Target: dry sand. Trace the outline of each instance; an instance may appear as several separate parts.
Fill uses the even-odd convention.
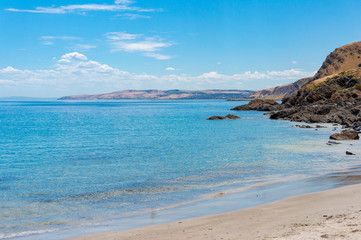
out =
[[[136,229],[124,231],[102,233],[77,237],[72,240],[82,240],[148,240],[152,239],[161,240],[177,240],[192,239],[196,240],[207,239],[220,240],[235,239],[239,240],[266,239],[349,239],[361,240],[361,184],[336,189],[297,196],[260,206],[222,214],[206,216],[175,222],[162,224]]]

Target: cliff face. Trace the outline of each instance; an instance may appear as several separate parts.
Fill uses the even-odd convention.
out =
[[[123,99],[163,99],[161,100],[170,99],[219,99],[242,98],[248,98],[254,91],[242,90],[208,90],[200,91],[178,90],[164,90],[166,91],[158,90],[125,90],[111,93],[91,95],[80,95],[66,96],[59,99],[60,100],[100,100]]]
[[[296,94],[290,97],[283,100],[283,105],[290,106],[302,106],[314,103],[333,102],[343,102],[347,101],[352,102],[356,100],[361,99],[361,68],[357,68],[352,70],[346,71],[326,77],[321,78],[311,82],[305,86],[300,89]]]
[[[313,77],[308,77],[310,78],[306,78],[300,79],[296,82],[284,85],[278,86],[277,87],[263,90],[257,91],[250,96],[250,97],[254,98],[269,99],[280,100],[284,98],[284,97],[288,97],[294,95],[300,88],[313,80]]]
[[[361,68],[346,71],[326,77],[321,78],[314,81],[301,88],[296,95],[284,99],[283,102],[276,111],[270,112],[270,119],[281,119],[301,122],[316,123],[338,123],[347,127],[351,127],[358,131],[361,131]]]
[[[307,84],[318,79],[335,74],[345,71],[357,68],[361,63],[361,41],[345,45],[336,49],[326,57],[326,59],[321,66],[317,73],[312,77],[301,79],[293,83],[285,85],[278,86],[274,88],[257,91],[250,96],[255,98],[272,99],[282,99],[294,95],[300,89]]]
[[[361,41],[357,42],[354,42],[335,49],[333,52],[328,55],[320,68],[314,77],[315,80],[321,78],[334,74],[344,71],[357,68],[361,62]]]

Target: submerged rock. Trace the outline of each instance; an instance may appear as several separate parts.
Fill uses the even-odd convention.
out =
[[[226,118],[222,116],[221,116],[213,116],[206,119],[207,120],[222,120]]]
[[[308,125],[295,125],[295,127],[302,128],[314,128],[312,126]]]
[[[358,132],[357,132],[353,130],[344,130],[340,133],[331,134],[330,139],[337,140],[358,140],[359,138]]]
[[[251,100],[248,104],[242,105],[236,107],[231,109],[232,110],[247,110],[266,111],[270,111],[277,110],[280,104],[273,100],[267,99],[253,99],[255,100]]]
[[[229,114],[225,116],[214,116],[210,117],[207,119],[205,120],[218,120],[233,119],[239,119],[240,117],[230,114]]]

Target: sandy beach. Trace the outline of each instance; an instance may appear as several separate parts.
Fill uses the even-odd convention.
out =
[[[90,240],[97,239],[128,240],[157,239],[157,240],[206,239],[290,239],[361,239],[361,184],[336,189],[296,196],[268,204],[228,213],[206,216],[169,223],[162,224],[124,231],[111,232],[88,235],[73,238],[72,240]]]

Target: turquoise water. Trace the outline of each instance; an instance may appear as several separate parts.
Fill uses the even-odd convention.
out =
[[[241,102],[213,101],[137,101],[126,100],[103,102],[64,102],[60,101],[38,102],[0,102],[0,238],[39,239],[44,235],[44,239],[59,239],[79,233],[92,232],[86,227],[102,225],[98,231],[136,227],[153,222],[140,222],[142,214],[181,204],[184,218],[208,213],[225,211],[242,207],[254,201],[244,187],[251,186],[268,190],[273,186],[275,193],[285,191],[276,184],[287,182],[289,190],[297,186],[293,179],[306,179],[312,176],[326,176],[331,173],[349,168],[358,163],[358,156],[345,156],[344,149],[359,153],[359,145],[349,142],[335,146],[326,146],[332,127],[317,130],[293,128],[294,123],[270,120],[261,112],[244,111],[236,112],[228,110]],[[235,190],[238,195],[243,192],[243,202],[229,200],[233,204],[222,204],[222,197],[212,198],[214,194]],[[230,113],[240,116],[240,120],[206,121],[211,115],[225,115]],[[301,192],[313,191],[311,186],[332,186],[332,181],[326,180],[321,184],[306,184],[309,189]],[[201,210],[200,200],[211,202],[215,206]],[[167,215],[162,221],[170,221],[176,219]]]

